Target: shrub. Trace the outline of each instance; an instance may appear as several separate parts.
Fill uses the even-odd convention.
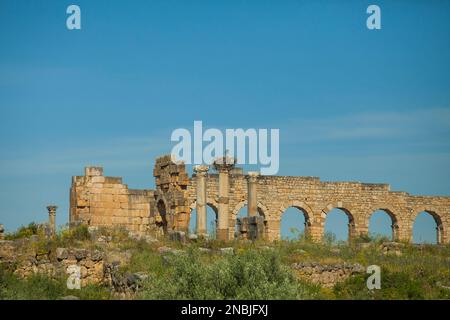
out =
[[[55,245],[64,246],[72,245],[73,243],[77,241],[81,241],[90,240],[90,236],[87,225],[80,225],[72,228],[65,228],[59,231],[55,238],[53,242],[54,242]]]
[[[8,234],[6,234],[5,239],[8,240],[12,240],[31,237],[33,235],[37,235],[39,231],[38,225],[34,222],[32,222],[27,225],[29,226],[22,226],[16,231],[12,233]]]
[[[148,299],[311,299],[320,291],[318,287],[299,282],[288,268],[281,264],[279,256],[273,251],[260,251],[252,250],[244,251],[240,254],[228,255],[220,259],[208,263],[204,263],[196,251],[191,250],[187,255],[172,256],[170,269],[160,277],[151,279],[144,284],[141,298]]]

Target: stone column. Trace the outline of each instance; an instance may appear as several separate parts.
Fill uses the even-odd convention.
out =
[[[308,232],[309,234],[309,238],[314,242],[318,243],[322,242],[324,234],[326,215],[323,211],[317,211],[311,213],[311,217],[309,221],[310,223]]]
[[[3,224],[0,224],[0,240],[3,240],[4,238],[4,228]]]
[[[397,222],[393,222],[391,226],[392,234],[392,241],[397,242],[399,239],[399,234],[398,229],[399,231],[399,226]]]
[[[348,226],[348,241],[349,243],[353,241],[356,237],[356,229],[355,222],[353,221],[349,221]]]
[[[48,205],[47,208],[49,215],[49,223],[51,235],[54,236],[56,233],[56,226],[55,219],[57,206],[53,205]]]
[[[437,244],[441,244],[445,243],[444,237],[443,226],[443,225],[436,221],[437,224],[436,229],[436,234],[437,238],[436,241]]]
[[[248,199],[247,198],[248,205],[247,209],[248,209],[247,215],[250,217],[252,216],[256,216],[258,215],[257,206],[257,179],[259,175],[259,172],[248,172],[247,179]]]
[[[209,167],[205,165],[198,165],[193,168],[196,173],[196,209],[197,213],[196,224],[196,233],[199,235],[205,235],[207,232],[207,206],[206,208],[207,202],[206,181],[206,177]]]
[[[218,217],[217,232],[216,232],[218,240],[229,240],[229,174],[230,170],[234,167],[234,159],[223,157],[215,161],[214,164],[215,169],[219,172],[219,188],[218,211]]]

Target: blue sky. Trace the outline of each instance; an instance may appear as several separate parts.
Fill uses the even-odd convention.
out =
[[[52,203],[59,204],[57,223],[67,223],[71,175],[82,175],[84,165],[104,165],[106,175],[121,176],[131,188],[153,188],[152,167],[156,156],[171,151],[170,133],[178,127],[192,128],[194,120],[202,120],[205,126],[223,128],[280,128],[280,174],[318,176],[323,180],[346,180],[390,183],[393,189],[428,195],[450,195],[450,3],[445,1],[265,1],[45,1],[1,0],[0,6],[0,221],[9,230],[32,221],[47,220],[45,205]],[[382,9],[382,30],[371,31],[366,28],[366,7],[374,2]],[[66,27],[66,7],[73,3],[81,7],[82,30],[69,31]],[[432,226],[423,223],[424,236],[434,239]]]

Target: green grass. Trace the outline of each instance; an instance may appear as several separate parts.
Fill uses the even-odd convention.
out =
[[[111,298],[111,296],[109,288],[102,286],[90,285],[85,287],[80,290],[71,290],[67,289],[66,280],[62,278],[60,279],[50,279],[49,277],[42,275],[35,275],[31,276],[26,279],[22,279],[12,273],[0,268],[0,300],[55,300],[60,299],[65,296],[72,295],[84,300],[102,300]]]
[[[337,242],[330,234],[323,243],[315,243],[300,234],[296,240],[283,240],[270,243],[260,241],[252,242],[208,240],[200,239],[187,245],[166,240],[153,244],[129,239],[124,229],[100,229],[95,233],[112,238],[108,245],[100,245],[94,242],[85,225],[70,229],[61,229],[51,241],[40,234],[33,223],[9,235],[12,240],[38,233],[38,239],[28,245],[37,252],[54,252],[57,247],[93,248],[105,251],[127,251],[131,256],[129,263],[121,266],[120,272],[126,273],[145,272],[150,276],[135,298],[142,299],[450,299],[450,290],[444,287],[450,287],[450,245],[438,246],[432,245],[416,246],[405,244],[400,256],[384,254],[381,248],[384,239],[376,236],[359,238],[350,244]],[[19,278],[7,271],[0,269],[0,299],[58,299],[66,295],[73,295],[85,299],[110,299],[116,297],[110,294],[110,289],[102,286],[90,286],[77,290],[67,290],[64,278],[53,280],[43,276],[36,275],[24,280]],[[316,262],[324,264],[346,263],[359,263],[366,267],[370,265],[377,265],[381,267],[381,290],[368,290],[366,284],[368,274],[354,276],[330,289],[311,284],[300,278],[290,269],[290,265],[297,262]],[[157,250],[161,245],[184,251],[182,255],[160,254]],[[219,250],[224,247],[234,247],[234,254],[221,255]],[[210,248],[211,252],[200,252],[198,248]],[[370,244],[362,247],[362,243]]]

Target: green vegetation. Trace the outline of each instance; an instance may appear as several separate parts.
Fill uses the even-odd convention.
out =
[[[97,237],[102,236],[107,238],[107,244],[95,242],[85,226],[69,229],[61,229],[53,239],[49,240],[39,233],[39,228],[33,223],[9,235],[9,240],[35,235],[39,236],[27,245],[33,246],[36,252],[54,252],[57,247],[93,248],[107,252],[126,253],[129,262],[120,266],[120,273],[142,272],[149,275],[134,298],[139,299],[450,299],[450,246],[418,245],[402,244],[400,253],[387,253],[381,249],[384,238],[377,236],[369,236],[356,239],[350,244],[336,241],[332,234],[326,235],[324,243],[314,243],[299,233],[297,239],[280,241],[273,243],[236,241],[225,243],[221,241],[200,239],[187,245],[166,240],[152,243],[130,239],[125,229],[100,229],[95,232]],[[83,299],[106,299],[117,298],[108,287],[91,285],[80,290],[67,290],[65,278],[51,279],[41,275],[32,276],[22,280],[0,265],[0,299],[58,299],[67,295],[77,296]],[[368,274],[353,276],[331,288],[315,285],[300,277],[291,265],[300,262],[312,262],[324,264],[349,263],[358,263],[364,266],[377,265],[381,267],[381,290],[368,290],[366,284]],[[176,250],[171,253],[160,253],[158,248],[166,246]],[[220,248],[232,247],[234,253],[221,253]]]
[[[187,254],[172,257],[169,269],[159,277],[153,277],[146,283],[139,298],[150,299],[313,299],[319,291],[318,286],[308,285],[297,280],[289,268],[282,264],[278,255],[273,251],[262,251],[250,250],[234,255],[230,254],[220,259],[202,259],[200,253],[191,249]]]
[[[24,226],[20,227],[16,232],[6,234],[5,237],[6,240],[13,240],[32,237],[30,236],[34,235],[38,235],[39,231],[40,231],[37,224],[35,222],[31,222],[28,226]]]
[[[51,300],[60,299],[65,296],[71,295],[86,300],[100,300],[109,299],[111,296],[110,291],[107,287],[91,285],[85,287],[81,290],[68,290],[66,284],[66,280],[62,278],[60,279],[50,279],[49,277],[42,275],[35,275],[31,276],[26,279],[22,279],[0,267],[0,300]]]

